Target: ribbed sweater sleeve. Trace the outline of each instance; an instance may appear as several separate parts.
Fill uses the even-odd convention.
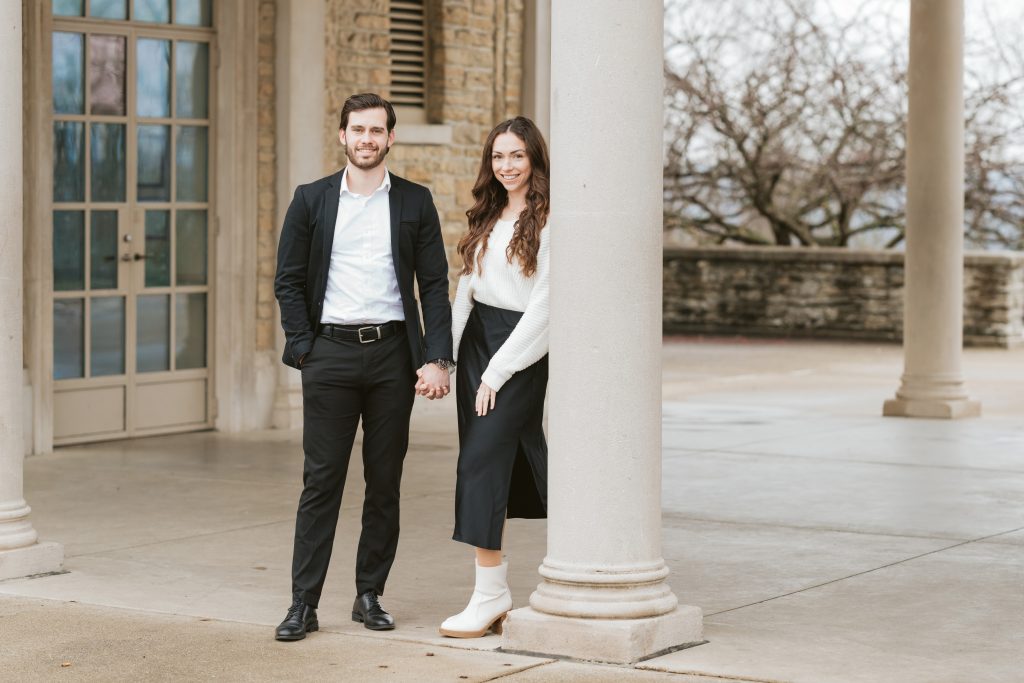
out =
[[[541,242],[537,259],[537,269],[533,276],[535,280],[524,313],[507,339],[493,356],[482,376],[482,381],[497,392],[514,373],[528,367],[542,358],[548,351],[549,327],[549,229],[544,229],[541,234]]]
[[[452,309],[452,321],[453,349],[454,360],[458,363],[458,356],[461,339],[474,304],[472,293],[473,274],[460,276]]]

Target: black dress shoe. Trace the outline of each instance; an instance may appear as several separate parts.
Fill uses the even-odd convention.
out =
[[[315,608],[310,606],[296,597],[288,611],[286,617],[276,629],[275,638],[280,641],[294,641],[304,639],[307,632],[317,631],[319,627]]]
[[[352,621],[361,622],[367,629],[376,630],[390,630],[395,628],[394,618],[380,606],[377,594],[372,590],[359,595],[355,600],[352,611]]]

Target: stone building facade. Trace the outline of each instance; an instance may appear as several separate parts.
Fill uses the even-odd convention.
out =
[[[387,160],[391,171],[431,188],[440,217],[453,280],[461,264],[454,248],[465,229],[465,211],[472,202],[471,191],[479,166],[481,142],[497,122],[523,113],[523,69],[526,8],[524,0],[446,0],[442,2],[426,2],[427,74],[427,97],[421,121],[415,112],[400,110],[397,144]],[[356,92],[377,92],[388,98],[391,89],[389,3],[376,0],[325,0],[325,109],[323,119],[323,174],[329,174],[346,164],[343,148],[337,142],[339,114],[345,98]],[[257,327],[257,350],[274,349],[277,322],[272,283],[281,208],[275,196],[275,42],[276,0],[259,0],[259,181]],[[412,115],[414,124],[437,125],[443,145],[414,136],[408,141],[402,135],[406,117]]]
[[[547,130],[546,52],[550,9],[545,0],[252,0],[118,2],[26,1],[22,3],[26,246],[24,252],[27,449],[45,453],[55,445],[213,427],[228,430],[297,426],[302,411],[297,376],[280,366],[281,335],[273,288],[278,232],[295,186],[331,173],[346,163],[338,138],[338,112],[352,93],[374,91],[397,102],[397,142],[387,162],[393,172],[431,187],[439,213],[453,280],[461,265],[454,248],[463,232],[483,140],[496,122],[518,114],[531,115]],[[417,97],[410,100],[404,62],[412,44]],[[192,197],[173,187],[202,189]],[[86,420],[85,407],[100,411]]]

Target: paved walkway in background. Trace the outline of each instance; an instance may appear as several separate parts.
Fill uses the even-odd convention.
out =
[[[682,602],[704,608],[706,644],[624,668],[501,653],[499,637],[460,642],[436,636],[439,621],[462,608],[473,581],[471,553],[450,538],[456,452],[454,401],[417,403],[403,487],[403,530],[399,553],[383,603],[400,622],[394,632],[372,633],[349,620],[361,493],[359,457],[353,459],[332,566],[320,608],[321,631],[298,643],[275,643],[271,632],[287,607],[293,515],[301,483],[301,437],[295,432],[268,432],[228,435],[210,432],[72,447],[26,460],[26,495],[41,537],[65,544],[67,573],[0,583],[0,681],[221,680],[453,681],[612,681],[971,682],[1021,681],[1024,659],[1024,350],[968,350],[964,360],[970,391],[983,402],[984,418],[954,422],[880,418],[882,402],[894,393],[902,370],[901,351],[893,345],[669,338],[664,345],[663,553],[672,571],[669,581]],[[507,530],[510,579],[516,604],[525,606],[546,547],[544,521],[512,520]]]

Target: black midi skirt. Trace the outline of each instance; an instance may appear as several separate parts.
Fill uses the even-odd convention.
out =
[[[476,415],[475,402],[482,375],[492,357],[511,333],[523,313],[490,306],[476,302],[466,325],[459,349],[456,390],[460,444],[457,473],[454,540],[485,549],[501,550],[504,518],[546,518],[547,445],[542,426],[543,409],[548,377],[548,356],[512,375],[496,394],[495,408],[483,416]]]

